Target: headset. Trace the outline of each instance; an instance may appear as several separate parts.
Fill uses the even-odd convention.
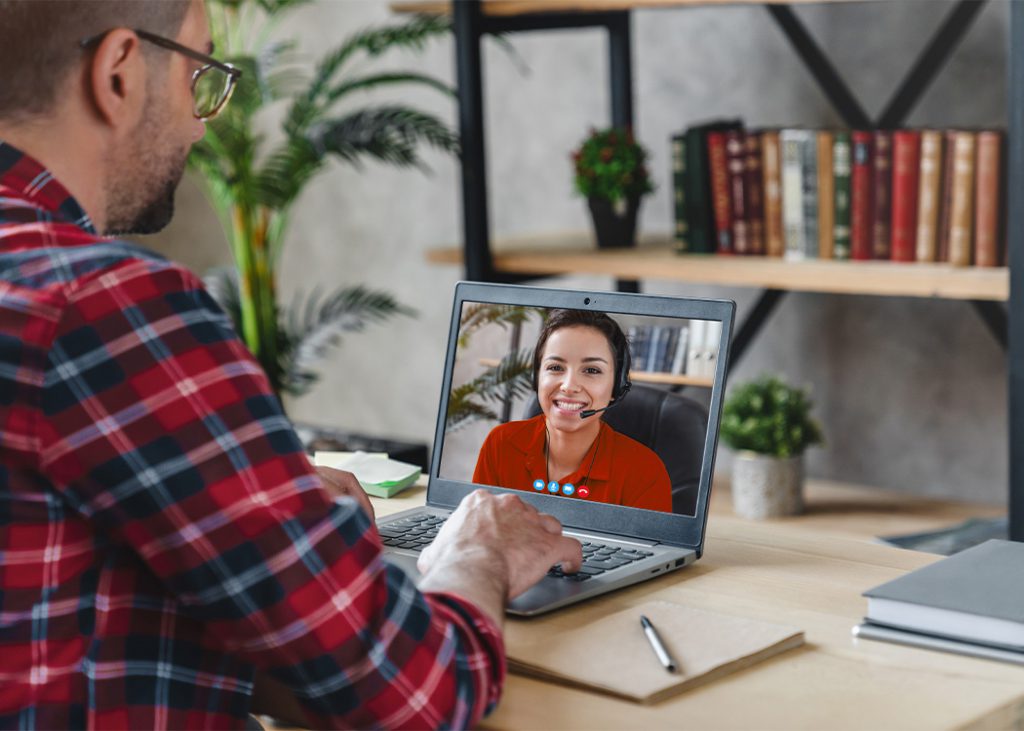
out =
[[[615,350],[614,356],[616,361],[615,383],[613,387],[611,400],[607,406],[600,409],[587,409],[580,412],[581,419],[587,418],[609,409],[619,404],[625,397],[632,387],[632,383],[629,376],[631,368],[631,357],[628,341],[620,328],[621,342],[612,344]],[[534,393],[538,388],[540,360],[535,353],[532,382]]]

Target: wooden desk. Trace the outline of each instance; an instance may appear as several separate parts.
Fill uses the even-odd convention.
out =
[[[849,632],[866,610],[861,591],[936,560],[936,556],[873,544],[872,535],[935,528],[969,517],[999,515],[999,509],[936,501],[828,483],[810,485],[807,516],[760,523],[732,517],[724,490],[714,497],[704,558],[688,569],[536,619],[506,621],[506,639],[511,647],[529,634],[558,632],[653,598],[801,627],[806,633],[806,646],[656,705],[643,706],[510,674],[500,706],[483,724],[490,728],[529,729],[623,729],[630,728],[797,729],[1007,728],[1024,726],[1024,668],[959,656],[854,639]],[[381,516],[424,500],[420,488],[398,500],[374,501]]]

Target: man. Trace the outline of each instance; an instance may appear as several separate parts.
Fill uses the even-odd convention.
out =
[[[212,51],[202,0],[95,0],[84,2],[0,0],[0,681],[0,727],[81,727],[170,728],[243,726],[252,707],[254,677],[269,684],[313,726],[466,726],[474,724],[499,698],[504,671],[501,625],[505,602],[561,562],[571,571],[581,563],[580,544],[562,536],[557,522],[509,495],[473,494],[453,515],[421,560],[424,577],[418,590],[404,574],[384,564],[369,502],[350,474],[312,469],[263,374],[192,273],[134,245],[101,234],[158,230],[168,222],[188,150],[223,99],[194,98],[193,79]]]

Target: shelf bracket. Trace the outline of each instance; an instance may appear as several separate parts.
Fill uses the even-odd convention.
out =
[[[785,290],[766,289],[761,294],[753,307],[735,333],[730,350],[729,361],[729,370],[732,371],[736,366],[771,314],[786,294]]]

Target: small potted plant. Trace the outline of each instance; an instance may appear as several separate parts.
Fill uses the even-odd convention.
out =
[[[732,494],[734,510],[741,517],[758,519],[799,514],[803,509],[804,452],[808,447],[823,443],[821,427],[810,415],[812,402],[804,390],[787,385],[777,377],[770,376],[736,387],[724,403],[721,436],[725,444],[737,452],[732,475]]]
[[[628,247],[635,243],[637,215],[642,196],[654,191],[645,162],[648,156],[646,150],[636,142],[630,129],[611,128],[603,130],[593,130],[572,156],[575,170],[575,189],[586,198],[593,218],[598,248]]]

